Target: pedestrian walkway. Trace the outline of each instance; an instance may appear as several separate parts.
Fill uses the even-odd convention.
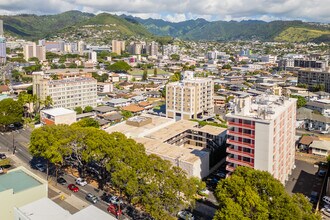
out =
[[[55,201],[60,200],[67,202],[69,204],[70,204],[77,209],[80,210],[88,206],[89,205],[87,202],[80,199],[75,196],[75,195],[67,193],[64,191],[54,186],[54,181],[48,180],[48,188],[58,193],[58,195],[52,198],[49,198]],[[7,155],[7,157],[14,161],[16,167],[21,166],[25,167],[26,168],[32,172],[37,175],[41,178],[45,179],[45,173],[43,176],[41,173],[37,172],[34,170],[28,165],[22,161],[17,157],[11,153],[12,154]]]

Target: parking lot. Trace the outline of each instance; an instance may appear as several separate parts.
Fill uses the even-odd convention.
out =
[[[319,177],[318,177],[317,173],[319,169],[319,167],[318,166],[304,161],[298,160],[297,159],[295,163],[296,167],[293,171],[292,175],[289,176],[289,180],[286,184],[286,190],[290,193],[301,193],[309,197],[312,191],[318,192],[318,194],[320,193],[322,185],[323,178]]]

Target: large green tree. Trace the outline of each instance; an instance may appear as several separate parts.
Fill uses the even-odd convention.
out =
[[[172,166],[170,162],[162,159],[155,155],[147,155],[144,146],[127,137],[123,133],[116,132],[109,134],[102,130],[92,127],[84,126],[77,123],[70,126],[64,125],[58,125],[46,126],[36,129],[32,132],[30,148],[31,153],[35,156],[41,156],[60,167],[63,163],[63,157],[74,154],[76,159],[76,164],[82,171],[88,162],[96,162],[101,166],[98,178],[99,186],[102,189],[105,184],[111,184],[120,194],[124,196],[134,205],[138,205],[151,215],[156,219],[173,219],[179,209],[194,206],[194,197],[202,184],[195,178],[188,178],[185,172],[179,167]],[[111,182],[106,181],[110,176]]]
[[[105,68],[107,69],[107,70],[115,72],[126,72],[131,69],[131,66],[125,62],[123,61],[119,61]]]
[[[0,103],[0,126],[2,130],[6,130],[9,125],[11,124],[18,123],[22,122],[23,114],[23,107],[21,103],[10,98],[9,98],[1,100]]]
[[[245,167],[238,167],[230,177],[224,180],[219,182],[215,192],[215,195],[219,204],[219,208],[214,217],[214,220],[223,219],[288,219],[320,219],[319,215],[313,213],[312,206],[304,196],[300,194],[296,194],[291,196],[286,192],[284,186],[277,180],[272,177],[271,174],[265,171],[260,171]]]

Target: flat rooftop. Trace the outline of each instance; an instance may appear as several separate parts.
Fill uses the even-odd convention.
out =
[[[210,154],[206,151],[203,151],[203,148],[196,149],[196,147],[195,146],[191,148],[184,146],[181,147],[179,146],[163,143],[160,141],[156,139],[154,139],[142,137],[143,138],[136,138],[135,140],[139,143],[143,144],[145,146],[146,150],[149,154],[154,154],[167,159],[177,160],[176,159],[180,158],[180,161],[187,162],[192,164],[199,160],[204,156]]]
[[[26,216],[28,216],[29,220],[43,220],[47,219],[48,220],[69,220],[71,216],[69,212],[58,205],[50,199],[46,197],[33,202],[18,208]]]
[[[29,174],[22,170],[14,170],[16,171],[9,172],[0,176],[0,192],[3,191],[10,190],[8,189],[13,189],[13,193],[15,194],[28,189],[33,188],[37,186],[42,185],[42,183],[38,181],[38,180],[31,176]]]
[[[245,106],[250,104],[249,109],[243,109],[245,108],[240,109],[237,107],[234,113],[229,113],[225,116],[229,117],[236,118],[234,117],[241,118],[252,119],[252,118],[256,121],[264,122],[272,120],[276,118],[283,112],[287,110],[288,106],[295,103],[295,99],[284,97],[273,95],[261,95],[251,98],[249,102],[247,96],[245,102]]]
[[[176,121],[173,119],[167,118],[153,115],[146,114],[141,116],[148,117],[152,119],[152,122],[146,125],[139,127],[128,125],[127,126],[126,121],[120,123],[110,127],[105,130],[105,131],[109,133],[116,132],[120,132],[124,134],[128,137],[135,138],[144,136],[167,125],[174,123]]]
[[[57,116],[69,114],[75,113],[75,111],[68,109],[60,107],[61,108],[55,108],[44,110],[41,111],[49,115],[53,116]]]

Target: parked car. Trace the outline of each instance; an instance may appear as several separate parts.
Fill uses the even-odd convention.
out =
[[[308,131],[312,131],[316,130],[312,127],[307,128]]]
[[[316,204],[318,200],[318,193],[316,191],[312,191],[310,196],[309,199],[312,204]]]
[[[218,171],[215,175],[222,179],[226,178],[226,172],[224,171]]]
[[[116,196],[112,196],[110,199],[110,203],[115,204],[116,205],[121,204],[124,202],[121,200]]]
[[[326,173],[326,170],[319,170],[318,172],[318,176],[321,177],[325,177]]]
[[[330,205],[330,197],[328,196],[324,196],[322,199],[323,202],[329,205]]]
[[[94,204],[96,204],[98,202],[98,198],[94,195],[90,193],[88,193],[85,198],[87,198],[85,199]]]
[[[69,184],[68,187],[68,189],[74,192],[78,192],[79,190],[79,188],[74,184]]]
[[[79,186],[83,186],[87,185],[87,184],[86,180],[81,178],[77,178],[76,180],[76,184],[81,185]]]
[[[325,207],[321,209],[321,212],[325,215],[329,217],[330,217],[330,209],[329,208],[325,208]]]
[[[0,159],[6,159],[7,158],[5,154],[1,153],[0,155]]]
[[[62,177],[61,177],[57,179],[57,182],[62,185],[66,185],[67,183],[67,181]]]
[[[46,166],[43,164],[39,163],[35,165],[36,169],[40,171],[41,172],[45,172],[46,170]]]
[[[122,210],[119,208],[120,207],[114,204],[110,204],[107,209],[107,211],[113,214],[117,217],[122,215]]]
[[[184,210],[180,211],[179,211],[177,215],[179,219],[190,220],[194,220],[194,217],[192,213],[188,211]]]
[[[112,196],[108,194],[104,193],[103,194],[101,197],[102,200],[108,204],[112,203],[111,202],[111,200]]]

